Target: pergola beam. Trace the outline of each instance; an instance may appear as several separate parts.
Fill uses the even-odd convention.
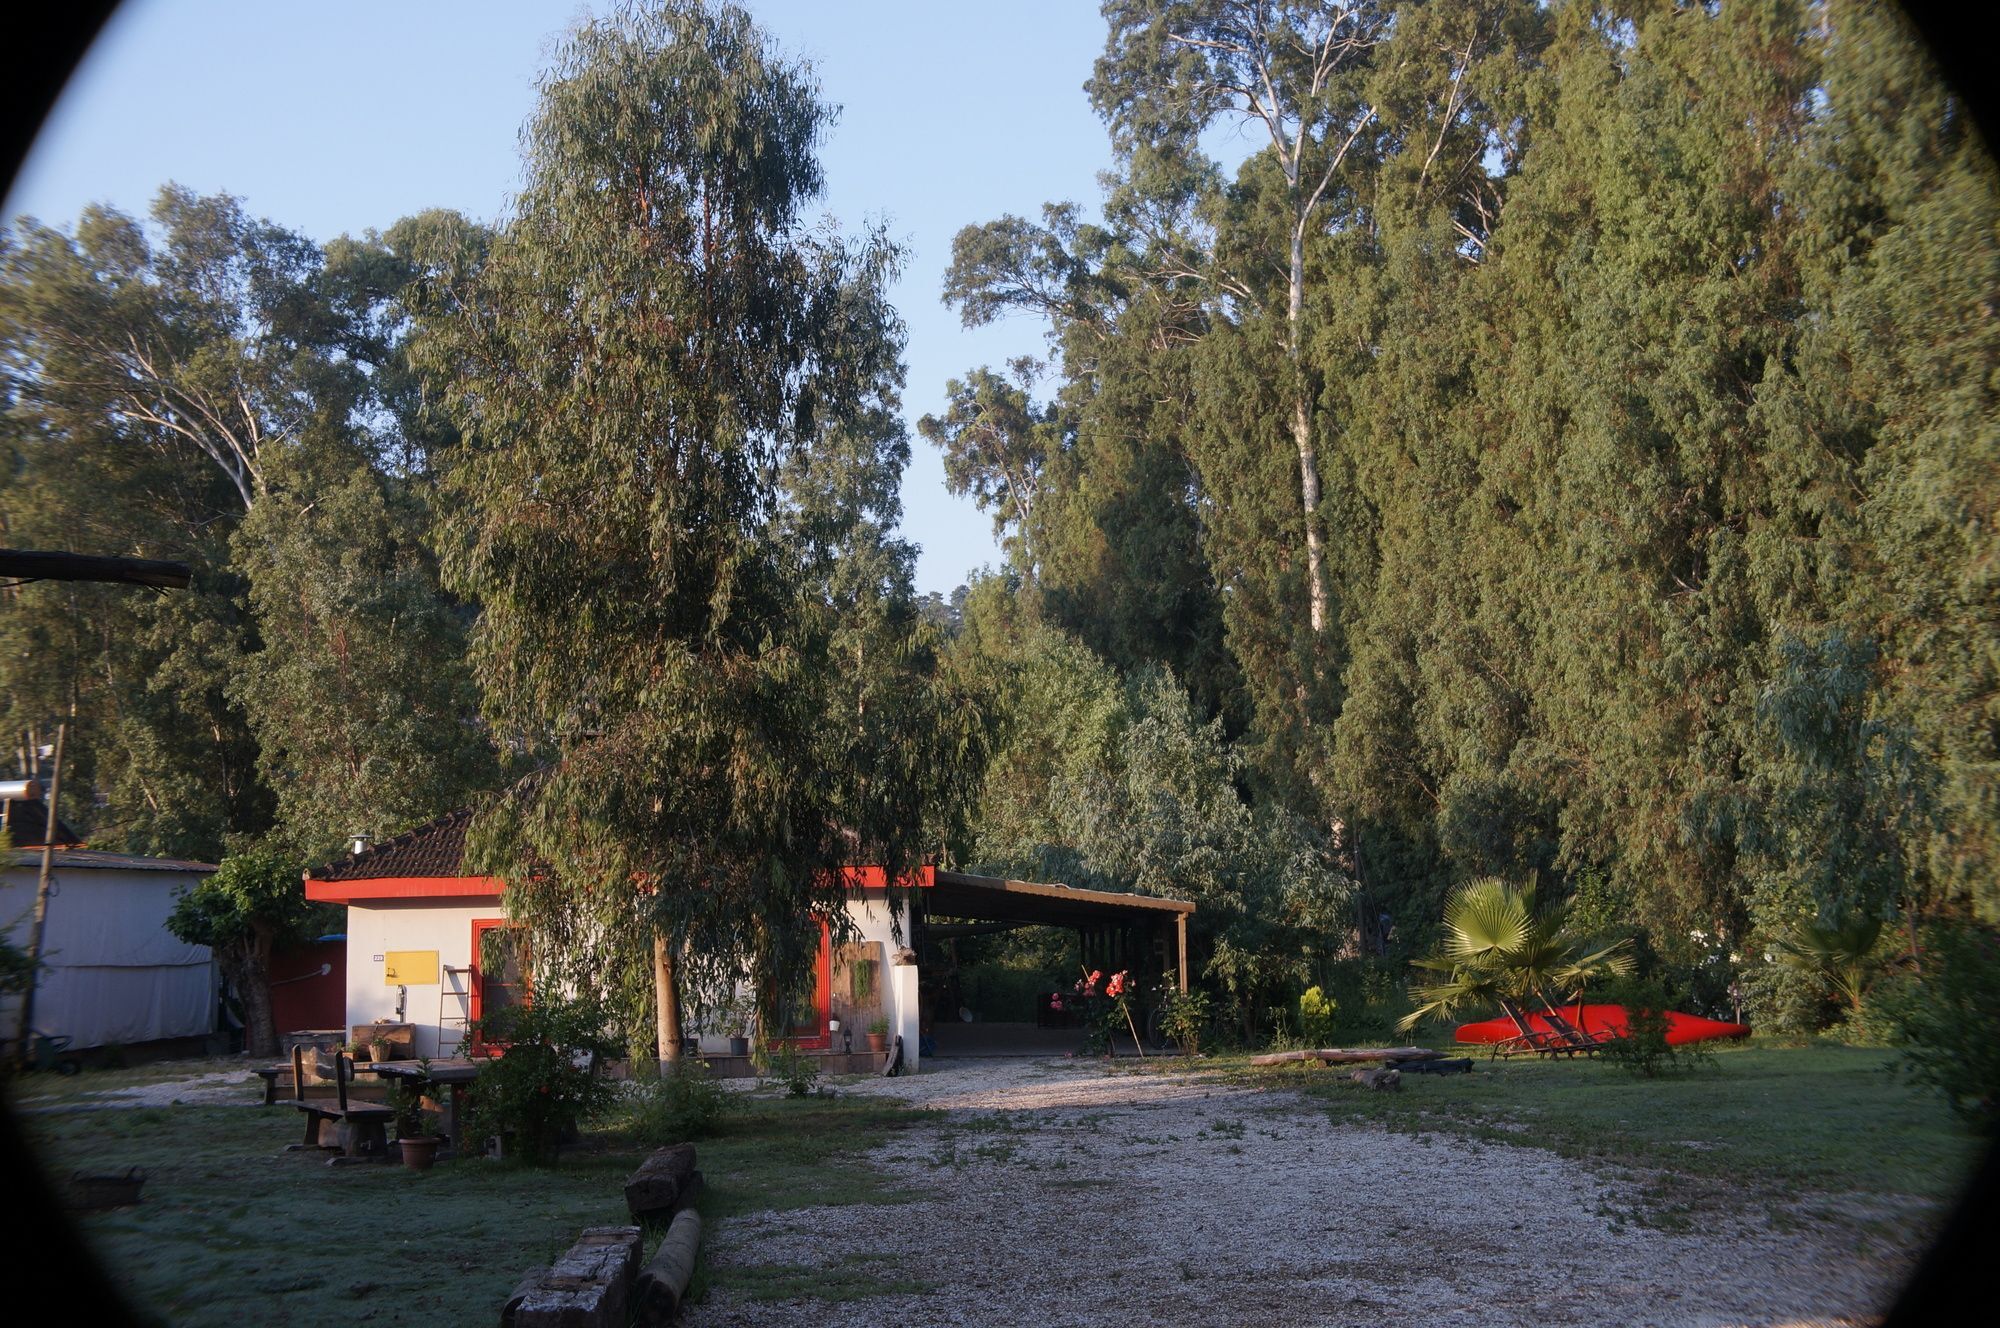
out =
[[[24,581],[51,580],[126,584],[168,589],[186,589],[191,582],[191,567],[186,563],[135,558],[87,555],[67,552],[0,549],[0,577]]]

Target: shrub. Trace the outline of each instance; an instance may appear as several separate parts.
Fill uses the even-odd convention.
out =
[[[1689,1071],[1714,1059],[1699,1043],[1675,1047],[1668,1042],[1670,1001],[1663,985],[1656,979],[1623,978],[1606,985],[1596,999],[1625,1007],[1627,1034],[1604,1045],[1601,1054],[1605,1060],[1638,1077],[1653,1078],[1667,1073]]]
[[[1806,1036],[1814,1033],[1826,1023],[1831,1013],[1831,1004],[1821,984],[1809,974],[1793,966],[1767,959],[1745,965],[1739,980],[1744,996],[1745,1015],[1758,1032]]]
[[[1874,984],[1838,1031],[1845,1041],[1857,1046],[1886,1047],[1901,1045],[1903,1040],[1902,1023],[1910,1004],[1917,997],[1917,981],[1910,973],[1894,973],[1880,979]]]
[[[789,1097],[802,1098],[809,1095],[817,1082],[820,1073],[818,1060],[789,1045],[783,1045],[770,1054],[768,1076],[784,1085]]]
[[[737,1100],[721,1082],[711,1076],[704,1062],[689,1058],[638,1081],[630,1098],[629,1131],[641,1141],[654,1147],[683,1142],[714,1134]]]
[[[1915,1082],[1933,1087],[1945,1096],[1955,1112],[1985,1133],[2000,1133],[2000,1041],[1994,1037],[2000,1026],[2000,933],[1978,925],[1936,926],[1926,933],[1921,975],[1898,1010],[1898,1033],[1906,1046],[1903,1069]]]
[[[1320,987],[1316,985],[1306,989],[1299,998],[1298,1009],[1300,1033],[1308,1047],[1325,1047],[1333,1044],[1336,1006],[1336,1002],[1325,995]]]
[[[551,1165],[561,1140],[573,1134],[581,1123],[602,1113],[616,1097],[613,1085],[597,1072],[598,1060],[608,1052],[602,1011],[596,1004],[542,996],[533,1006],[510,1006],[473,1026],[480,1041],[497,1047],[493,1061],[481,1074],[471,1107],[472,1138],[500,1136],[509,1141],[512,1154],[531,1165]]]
[[[1176,1044],[1183,1055],[1192,1057],[1200,1054],[1201,1043],[1210,1014],[1212,1001],[1208,993],[1198,988],[1184,993],[1176,983],[1170,983],[1160,994],[1160,1027],[1165,1036]]]

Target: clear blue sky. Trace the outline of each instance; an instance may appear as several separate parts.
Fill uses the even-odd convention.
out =
[[[4,214],[69,225],[90,201],[142,215],[162,182],[239,195],[253,212],[322,240],[387,225],[424,207],[447,206],[488,221],[500,218],[519,179],[518,131],[534,105],[534,81],[556,37],[594,7],[567,0],[321,0],[126,0],[72,81],[5,202]],[[1045,200],[1099,201],[1096,173],[1109,165],[1108,138],[1080,89],[1103,42],[1103,24],[1091,0],[1017,0],[990,5],[941,0],[750,0],[748,6],[783,48],[817,63],[825,98],[843,110],[823,154],[830,186],[824,208],[849,229],[879,215],[909,248],[909,264],[894,297],[909,326],[907,411],[914,454],[905,485],[905,534],[922,546],[918,588],[949,593],[974,568],[1000,560],[986,515],[946,493],[937,453],[913,434],[916,417],[941,408],[945,381],[971,367],[1042,349],[1040,328],[1022,321],[967,333],[937,299],[953,233],[1009,211],[1032,216]]]

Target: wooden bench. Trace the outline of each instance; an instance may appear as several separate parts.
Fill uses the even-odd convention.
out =
[[[264,1081],[264,1106],[277,1105],[282,1079],[287,1102],[299,1097],[294,1068],[290,1063],[256,1068],[254,1073]],[[322,1089],[331,1095],[332,1086],[309,1081],[306,1087]]]
[[[354,1073],[351,1059],[344,1053],[315,1052],[316,1069],[335,1085],[334,1099],[309,1100],[304,1096],[306,1047],[293,1048],[294,1107],[302,1113],[305,1121],[304,1140],[290,1149],[337,1149],[344,1158],[387,1159],[388,1153],[387,1126],[396,1112],[388,1105],[349,1101],[348,1088]]]

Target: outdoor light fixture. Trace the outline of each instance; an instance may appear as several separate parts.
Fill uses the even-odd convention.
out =
[[[15,781],[0,781],[0,801],[25,801],[36,800],[41,797],[41,786],[36,780],[17,780]]]

